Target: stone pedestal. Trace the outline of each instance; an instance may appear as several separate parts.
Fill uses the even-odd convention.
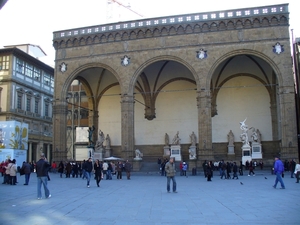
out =
[[[252,160],[251,153],[251,148],[249,144],[244,144],[242,147],[242,161],[243,165],[245,165],[247,160],[250,162]]]
[[[174,160],[178,162],[182,161],[181,150],[181,146],[179,145],[172,145],[171,148],[170,157],[174,157],[176,159]]]
[[[189,160],[188,165],[189,172],[190,171],[194,170],[193,169],[193,168],[197,168],[197,161],[195,160]]]
[[[234,145],[228,145],[228,153],[226,154],[230,155],[234,155],[235,154],[234,149]]]
[[[98,159],[100,161],[104,160],[103,159],[103,155],[102,152],[94,152],[94,156],[93,159],[94,161]]]
[[[196,146],[190,146],[189,149],[189,159],[192,160],[196,160],[197,157],[196,152]]]
[[[107,158],[111,156],[111,153],[112,149],[105,149],[105,155],[104,153],[105,158]]]
[[[252,159],[262,159],[262,148],[261,144],[256,142],[252,142]]]
[[[140,171],[140,170],[142,166],[142,160],[143,159],[139,160],[134,159],[133,163],[132,167],[133,166],[132,170],[133,172],[137,172]]]
[[[170,147],[168,146],[164,146],[164,152],[163,156],[164,158],[168,158],[170,155]]]

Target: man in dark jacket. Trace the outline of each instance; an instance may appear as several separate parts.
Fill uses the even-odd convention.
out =
[[[31,172],[31,169],[29,163],[28,163],[24,161],[21,169],[22,169],[23,172],[25,176],[25,181],[24,185],[28,185],[29,183],[30,176]]]
[[[130,177],[131,173],[130,175],[131,170],[131,166],[132,167],[130,162],[127,160],[125,164],[125,172],[126,170],[127,179],[130,180]]]
[[[90,187],[90,183],[91,175],[93,168],[92,160],[90,157],[84,164],[83,166],[85,171],[85,175],[87,179],[87,185],[88,189]]]
[[[275,183],[273,187],[276,188],[278,182],[280,182],[281,186],[281,189],[285,189],[285,185],[284,184],[281,176],[285,169],[284,170],[284,166],[282,162],[277,155],[275,158],[274,168],[274,172],[276,176],[276,178]]]
[[[36,164],[37,183],[37,197],[39,201],[42,197],[41,190],[42,183],[43,184],[45,192],[45,196],[46,198],[50,198],[51,196],[50,192],[47,186],[48,177],[48,172],[51,167],[51,166],[45,157],[44,153],[41,153],[41,157],[39,161]]]

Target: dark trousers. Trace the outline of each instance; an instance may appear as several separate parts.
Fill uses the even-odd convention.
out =
[[[299,170],[296,174],[296,179],[297,179],[296,183],[300,183],[299,182],[300,177],[299,179],[300,176],[300,172]]]
[[[130,174],[131,176],[130,172],[131,171],[126,171],[127,179],[130,179]]]
[[[102,178],[102,174],[100,173],[101,174],[97,173],[95,175],[96,183],[99,188],[100,185],[99,184]]]
[[[122,179],[122,171],[117,171],[117,179]]]

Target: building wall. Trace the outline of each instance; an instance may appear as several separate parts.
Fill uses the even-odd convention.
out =
[[[135,146],[145,146],[149,151],[154,143],[163,143],[164,134],[169,131],[170,139],[179,130],[184,144],[188,142],[189,135],[193,130],[197,135],[199,160],[216,158],[214,144],[226,142],[226,136],[230,129],[234,130],[235,138],[238,142],[239,131],[238,123],[248,117],[247,125],[260,129],[265,141],[281,142],[280,153],[285,157],[292,157],[296,156],[297,142],[295,121],[294,82],[291,61],[288,21],[288,14],[285,10],[272,14],[273,7],[270,13],[262,15],[255,14],[247,18],[220,19],[196,22],[159,25],[150,29],[143,27],[113,31],[108,31],[88,34],[91,28],[83,28],[76,30],[78,35],[67,35],[75,31],[63,31],[55,33],[54,44],[56,51],[56,76],[54,114],[54,131],[65,130],[66,106],[65,100],[69,86],[74,79],[80,79],[86,83],[87,95],[94,97],[89,100],[89,108],[94,110],[89,117],[89,126],[96,124],[97,128],[109,133],[116,145],[120,150],[119,154],[125,158],[133,158]],[[173,89],[191,87],[195,88],[195,93],[161,93],[156,96],[155,92],[169,87]],[[265,88],[242,89],[236,88],[228,90],[221,89],[226,85],[240,85],[260,85]],[[55,133],[53,142],[61,148],[65,149],[65,139]],[[150,102],[152,112],[143,111],[143,107],[138,106],[137,99],[146,105]],[[280,42],[285,50],[279,54],[273,52],[273,46]],[[105,94],[116,91],[118,84],[119,97],[114,97],[109,101]],[[130,65],[122,66],[121,59],[126,56],[130,57]],[[200,59],[196,54],[202,49],[206,51],[207,57]],[[66,71],[61,71],[60,68],[64,63],[68,66]],[[224,94],[233,96],[235,107],[232,107],[232,100]],[[147,115],[148,122],[142,119],[143,114]],[[162,88],[151,92],[156,85]],[[135,93],[144,93],[143,99]],[[145,94],[150,90],[152,96]],[[240,73],[244,77],[237,77]],[[173,113],[168,113],[169,108]],[[218,110],[220,115],[215,114]],[[161,123],[157,122],[162,118]]]

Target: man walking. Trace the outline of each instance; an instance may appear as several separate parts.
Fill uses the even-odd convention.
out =
[[[131,170],[131,166],[132,167],[130,162],[127,160],[125,164],[125,172],[126,170],[127,179],[130,180],[130,177],[131,173],[130,175]]]
[[[85,175],[87,179],[87,186],[89,189],[90,185],[91,173],[93,169],[92,159],[90,157],[85,163],[84,165]]]
[[[170,190],[170,180],[172,180],[173,186],[173,192],[176,193],[177,193],[176,189],[176,185],[175,174],[176,173],[175,166],[174,158],[172,156],[169,161],[169,162],[166,163],[165,168],[167,179],[167,190],[169,194]]]
[[[44,153],[41,153],[40,159],[36,164],[37,183],[37,198],[39,201],[42,197],[41,190],[41,186],[43,185],[45,193],[45,197],[48,198],[52,197],[51,196],[50,192],[47,186],[48,176],[47,178],[48,172],[51,166],[45,157]]]
[[[275,183],[273,187],[274,188],[276,188],[278,182],[280,182],[281,186],[281,189],[285,189],[285,186],[283,182],[282,177],[281,178],[283,171],[284,173],[284,166],[282,162],[277,155],[275,158],[274,168],[274,172],[276,176]]]

